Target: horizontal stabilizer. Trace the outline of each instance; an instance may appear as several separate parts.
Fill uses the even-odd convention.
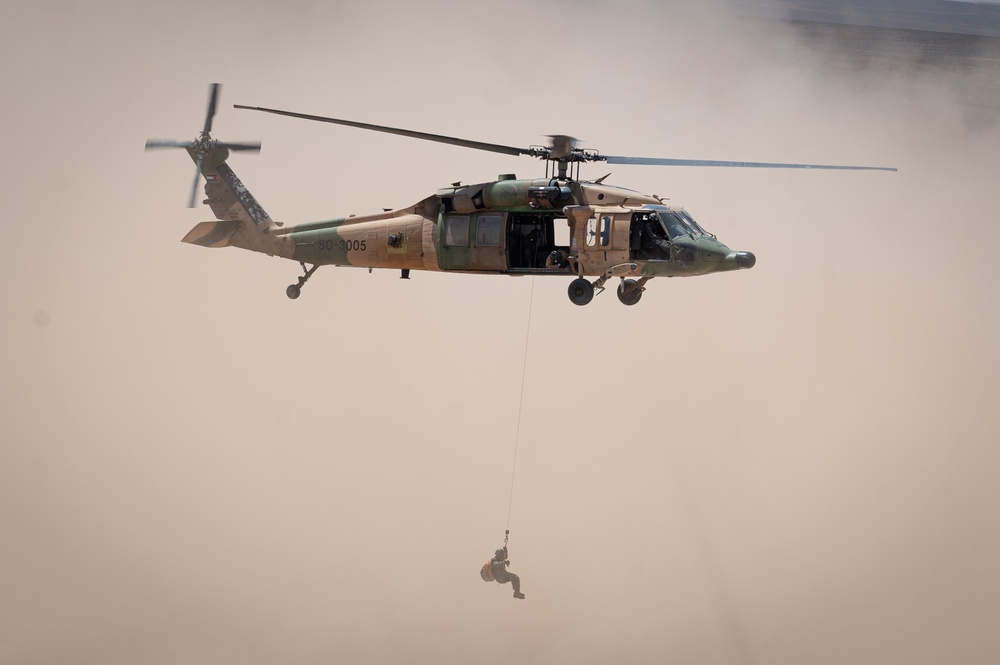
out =
[[[232,236],[239,228],[241,222],[237,220],[205,221],[198,224],[189,231],[182,240],[182,242],[208,247],[224,247],[229,245],[229,241]]]

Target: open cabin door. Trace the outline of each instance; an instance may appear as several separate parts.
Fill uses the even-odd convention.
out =
[[[550,272],[570,272],[569,261],[571,236],[568,220],[562,216],[561,211],[508,212],[507,243],[507,267],[509,272],[517,273]]]

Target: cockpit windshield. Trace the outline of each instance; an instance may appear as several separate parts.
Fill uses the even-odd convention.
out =
[[[660,211],[659,215],[671,239],[681,236],[688,235],[702,235],[703,232],[699,233],[699,228],[696,224],[690,227],[675,211]]]
[[[683,218],[687,224],[698,232],[702,235],[709,235],[690,215],[686,210],[680,210],[676,213]]]
[[[698,236],[709,235],[685,210],[664,210],[660,209],[658,213],[671,239],[685,235]]]

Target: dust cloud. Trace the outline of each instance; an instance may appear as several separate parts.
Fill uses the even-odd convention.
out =
[[[0,663],[404,663],[987,664],[1000,658],[1000,464],[997,403],[996,191],[1000,96],[982,96],[999,63],[983,57],[957,71],[902,53],[857,64],[780,23],[735,17],[719,5],[516,1],[504,3],[170,3],[6,3],[0,14],[1,71],[6,157],[0,169],[8,233],[1,247]],[[232,103],[273,106],[512,145],[543,143],[547,134],[572,134],[605,154],[897,166],[897,174],[588,166],[583,175],[680,201],[728,246],[758,255],[752,272],[652,282],[640,305],[626,309],[607,291],[584,309],[569,304],[563,280],[452,276],[321,269],[294,303],[283,296],[299,266],[260,255],[182,245],[178,240],[210,211],[184,209],[193,168],[183,153],[142,154],[146,138],[192,138],[203,125],[208,83],[224,83],[213,134],[226,140],[263,140],[260,157],[235,156],[230,163],[273,218],[291,223],[408,205],[452,182],[542,173],[536,162],[233,110]],[[477,569],[501,543],[510,505],[510,558],[528,599],[479,580]],[[531,316],[516,468],[512,471],[529,306]]]

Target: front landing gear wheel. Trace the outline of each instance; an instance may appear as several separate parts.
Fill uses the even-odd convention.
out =
[[[300,286],[294,284],[287,286],[286,293],[287,297],[291,299],[297,299],[300,295],[301,291]]]
[[[570,283],[568,290],[568,295],[571,301],[578,306],[582,306],[588,304],[594,298],[594,286],[587,280],[581,277],[574,280]]]
[[[637,304],[641,298],[644,289],[637,284],[636,280],[630,279],[624,279],[617,289],[618,298],[624,305],[631,306]]]

